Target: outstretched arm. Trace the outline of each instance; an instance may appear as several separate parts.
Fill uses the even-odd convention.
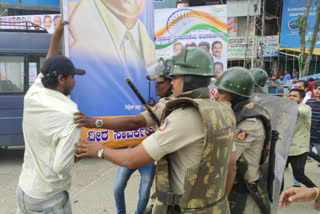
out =
[[[64,25],[69,24],[69,21],[61,21],[57,26],[53,35],[52,36],[52,37],[48,53],[46,59],[47,59],[53,56],[58,55],[59,51],[59,48],[60,40],[62,36]]]
[[[102,128],[107,129],[121,131],[135,130],[139,128],[146,127],[147,123],[145,118],[140,113],[139,115],[131,116],[127,116],[111,119],[101,119],[103,120],[103,124]],[[97,119],[93,117],[91,117],[81,112],[76,112],[74,115],[74,123],[78,124],[77,128],[78,127],[95,128],[97,128],[96,127],[95,123]]]
[[[106,147],[105,148],[102,144],[95,142],[90,142],[86,140],[81,140],[87,144],[85,144],[77,143],[75,146],[75,150],[79,157],[81,158],[87,156],[93,157],[97,157],[98,151],[103,148],[104,149],[103,154],[103,159],[108,160],[113,163],[117,165],[125,167],[131,169],[135,169],[145,165],[153,161],[153,160],[144,148],[143,144],[141,144],[133,148],[125,149],[114,149]]]

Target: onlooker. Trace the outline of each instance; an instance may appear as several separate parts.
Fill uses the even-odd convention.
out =
[[[308,100],[311,98],[308,94],[307,91],[308,93],[309,87],[309,82],[304,80],[297,80],[299,81],[295,84],[295,88],[301,89],[305,91],[305,95],[304,99],[302,103],[305,104],[307,101]]]
[[[285,81],[291,80],[291,75],[287,72],[289,71],[285,70],[284,82]]]
[[[310,97],[313,98],[315,97],[313,90],[314,89],[313,84],[314,86],[315,81],[312,77],[308,77],[309,85],[309,90],[311,93]]]
[[[62,56],[55,56],[58,50],[63,27],[67,22],[63,22],[52,38],[51,45],[48,53],[48,57],[43,66],[40,74],[33,85],[29,89],[24,98],[23,130],[25,146],[24,161],[17,188],[17,214],[38,213],[60,213],[71,214],[71,206],[68,193],[71,183],[70,169],[72,168],[74,161],[74,144],[79,141],[80,135],[80,130],[73,122],[73,113],[78,111],[76,104],[68,97],[75,83],[74,74],[84,75],[86,71],[75,69],[69,58]]]
[[[308,105],[312,108],[312,115],[311,132],[310,141],[309,156],[314,159],[320,162],[320,82],[319,80],[314,83],[314,92],[315,98],[313,98],[309,99],[306,103]],[[313,147],[315,147],[317,151],[317,155],[313,150],[312,151]],[[320,164],[317,165],[320,167]]]
[[[285,85],[284,76],[283,74],[280,74],[278,81],[282,84]]]
[[[304,174],[306,161],[308,154],[310,137],[311,117],[311,110],[310,106],[303,104],[302,102],[305,96],[305,90],[296,88],[290,90],[289,99],[297,102],[298,106],[298,115],[295,128],[294,134],[291,145],[289,153],[287,162],[291,164],[292,169],[293,173],[295,179],[303,184],[308,187],[315,187],[315,184]]]
[[[271,82],[269,79],[269,82],[268,80],[266,84],[268,87],[268,93],[271,94],[276,94],[277,92],[277,86],[279,86],[282,84],[277,80],[276,79],[277,77],[274,73],[271,78]]]
[[[295,87],[295,86],[298,81],[298,77],[294,76],[296,77],[293,77],[293,80],[291,82],[290,89],[296,88]]]
[[[295,78],[295,77],[299,78],[299,72],[294,68],[292,73],[292,77]]]

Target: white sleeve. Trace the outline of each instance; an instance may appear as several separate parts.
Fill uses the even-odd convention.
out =
[[[68,176],[69,172],[71,169],[74,163],[74,144],[78,142],[80,138],[80,135],[81,129],[77,128],[74,128],[74,129],[70,134],[66,135],[58,140],[56,147],[54,160],[53,165],[53,169],[58,175],[60,179],[63,179]]]

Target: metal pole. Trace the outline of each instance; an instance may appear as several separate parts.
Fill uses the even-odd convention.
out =
[[[253,18],[254,19],[253,21],[254,25],[253,34],[252,51],[251,62],[251,68],[255,67],[254,66],[254,59],[255,55],[254,52],[255,54],[256,44],[255,29],[256,13]]]
[[[249,17],[250,9],[250,4],[251,0],[248,0],[248,8],[247,13],[248,11],[247,16],[247,22],[246,37],[246,47],[244,61],[244,66],[242,67],[245,67],[247,55],[248,46],[249,46],[248,42],[249,28],[249,21],[250,15]]]

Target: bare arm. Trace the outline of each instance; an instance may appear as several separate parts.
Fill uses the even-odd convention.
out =
[[[279,201],[279,205],[282,207],[286,206],[287,207],[293,202],[302,202],[316,200],[316,203],[320,205],[319,194],[316,193],[319,191],[320,191],[319,187],[317,192],[316,187],[314,188],[302,188],[292,187],[286,190],[281,193]]]
[[[140,114],[139,115],[133,116],[128,116],[111,119],[103,119],[103,127],[101,128],[107,129],[120,131],[135,130],[139,128],[146,127],[147,123],[144,117]],[[92,117],[80,112],[76,112],[74,115],[74,123],[78,124],[77,128],[78,127],[95,128],[96,128],[95,121],[96,123],[96,118]]]
[[[97,157],[97,155],[98,151],[102,148],[104,148],[103,159],[108,160],[113,163],[120,166],[123,166],[130,169],[135,169],[145,165],[153,161],[153,160],[148,153],[147,153],[142,144],[139,145],[133,148],[117,150],[118,149],[113,149],[106,147],[102,147],[104,146],[100,144],[95,142],[89,142],[86,140],[82,140],[87,143],[85,144],[76,143],[76,152],[80,158],[86,156]]]
[[[46,59],[47,59],[53,56],[58,55],[59,51],[59,47],[61,36],[62,38],[63,29],[65,24],[69,24],[69,22],[67,21],[61,21],[57,26],[51,40],[50,46]]]
[[[232,152],[230,158],[229,166],[228,170],[227,179],[225,190],[225,194],[228,196],[230,194],[232,187],[234,183],[236,172],[236,152]]]

